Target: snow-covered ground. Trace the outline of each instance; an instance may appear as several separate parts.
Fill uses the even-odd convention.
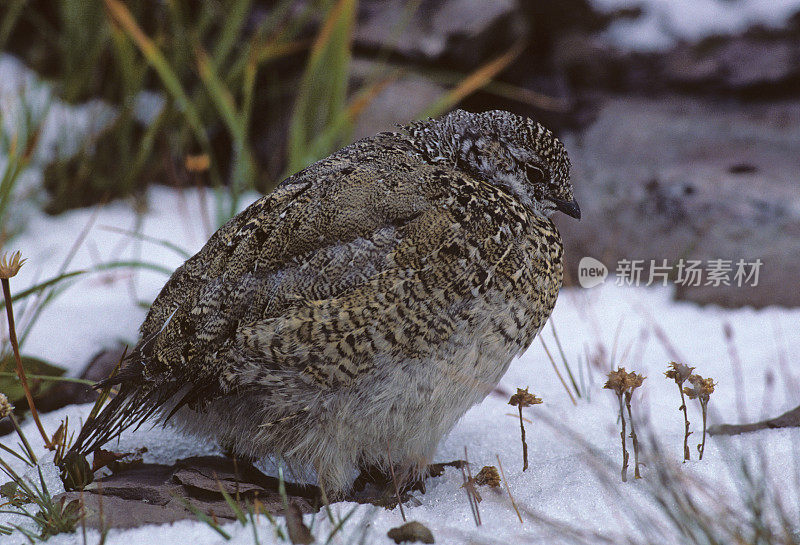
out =
[[[624,49],[649,51],[666,49],[680,41],[694,42],[710,35],[733,34],[744,31],[755,25],[777,28],[783,27],[789,17],[800,11],[800,0],[590,0],[599,11],[611,11],[638,7],[642,9],[642,15],[636,18],[619,20],[613,23],[607,32],[609,38],[616,44]]]
[[[406,506],[407,517],[427,524],[439,543],[554,543],[553,528],[536,520],[532,513],[593,533],[643,536],[665,520],[663,512],[647,498],[657,467],[653,461],[643,468],[644,480],[617,483],[620,452],[616,400],[603,386],[602,371],[587,363],[587,355],[605,354],[605,359],[648,376],[633,400],[641,436],[654,435],[664,448],[666,459],[681,462],[683,426],[675,384],[662,376],[669,361],[678,358],[719,382],[710,402],[713,421],[753,421],[800,405],[800,367],[794,362],[800,349],[800,309],[728,310],[672,301],[670,288],[622,288],[610,280],[597,288],[563,290],[551,320],[585,395],[573,406],[538,341],[510,368],[499,386],[509,394],[527,385],[545,404],[525,410],[531,468],[522,473],[519,423],[505,396],[492,395],[468,412],[438,448],[437,462],[463,458],[465,445],[475,470],[501,459],[510,488],[524,516],[521,525],[504,491],[482,490],[481,527],[476,529],[458,471],[452,469],[428,483],[428,492]],[[126,202],[117,202],[97,210],[77,210],[55,218],[29,213],[26,229],[5,251],[19,249],[29,261],[10,283],[15,292],[65,271],[87,269],[109,261],[137,260],[174,270],[184,259],[175,250],[119,231],[133,231],[172,243],[193,254],[210,235],[202,218],[214,216],[215,195],[156,187],[148,192],[148,211],[139,217]],[[167,275],[143,269],[117,269],[80,277],[45,309],[27,337],[22,353],[43,358],[77,374],[96,351],[120,341],[133,345],[145,311],[139,303],[153,301]],[[678,40],[694,40],[710,34],[740,31],[754,23],[780,27],[800,6],[799,0],[593,0],[594,4],[608,10],[641,4],[644,17],[615,23],[608,33],[619,46],[636,49],[663,49]],[[765,486],[779,489],[788,505],[799,504],[800,429],[762,431],[731,439],[710,438],[702,463],[695,458],[700,408],[690,402],[693,460],[675,470],[720,492],[741,482],[741,474],[734,470],[741,458],[757,452],[765,462]],[[40,166],[62,146],[92,132],[109,119],[109,110],[98,104],[75,108],[52,101],[35,166]],[[223,542],[222,537],[200,521],[184,521],[168,525],[110,531],[106,544],[131,545],[159,542],[201,545]],[[146,462],[170,463],[181,457],[215,452],[215,447],[157,428],[124,434],[115,450],[126,451],[146,445]],[[0,111],[5,128],[12,127],[20,93],[39,106],[50,101],[48,88],[8,56],[0,55]],[[364,527],[368,533],[364,543],[389,544],[385,531],[401,523],[400,512],[360,505],[333,543],[356,543]],[[74,423],[87,416],[89,405],[68,407],[42,417],[51,434],[66,415]],[[229,543],[253,543],[253,530],[234,523],[223,526],[234,537]],[[262,544],[277,542],[269,524],[262,516],[257,531]],[[741,368],[735,366],[722,330],[729,323]],[[55,536],[48,543],[62,545],[83,543],[80,533]],[[314,532],[323,543],[332,526],[318,514]],[[40,170],[26,172],[22,189],[29,190],[40,184]],[[549,324],[542,335],[557,361],[561,362]],[[23,426],[37,452],[44,453],[32,423]],[[652,518],[649,530],[626,514],[632,511]],[[0,537],[2,545],[27,542],[20,534]],[[68,264],[64,265],[83,229],[89,232]],[[355,507],[341,502],[332,508],[343,515]],[[0,525],[13,521],[10,516],[0,514]],[[89,532],[89,543],[97,543],[97,532]],[[4,456],[19,472],[25,468]],[[50,474],[51,488],[57,488],[57,478]]]
[[[154,187],[148,194],[149,212],[138,217],[128,202],[116,202],[101,209],[71,211],[56,217],[34,215],[28,219],[26,229],[6,250],[20,250],[28,261],[11,283],[21,289],[57,276],[63,271],[89,270],[104,263],[134,261],[156,265],[171,272],[186,259],[181,253],[157,242],[142,239],[142,235],[169,242],[191,255],[198,250],[211,234],[206,226],[215,223],[216,195],[210,190],[202,198],[196,189],[180,192],[162,187]],[[145,309],[136,303],[151,303],[168,277],[166,272],[122,268],[83,276],[41,314],[31,331],[23,349],[26,354],[36,355],[76,373],[81,371],[92,354],[117,342],[134,345],[138,328],[145,315]],[[68,330],[70,339],[53,339],[48,332]],[[251,194],[244,197],[243,204],[250,204],[258,195]],[[81,241],[81,234],[88,228],[89,234]],[[71,261],[73,247],[80,244]]]
[[[800,369],[792,362],[800,347],[800,309],[730,310],[672,302],[670,289],[622,288],[609,279],[604,285],[587,290],[576,288],[563,291],[551,318],[568,359],[586,395],[573,406],[538,341],[513,365],[499,386],[509,393],[526,386],[545,400],[543,405],[525,409],[531,467],[523,474],[518,420],[506,396],[493,395],[467,413],[438,449],[437,461],[461,459],[466,445],[475,471],[484,465],[495,465],[499,454],[515,500],[521,506],[582,529],[611,534],[639,531],[618,510],[625,497],[658,518],[658,510],[646,506],[646,488],[655,468],[643,467],[644,481],[604,485],[596,474],[598,455],[609,457],[602,473],[617,478],[620,451],[615,397],[603,388],[602,371],[586,363],[586,356],[605,349],[606,363],[613,352],[619,364],[649,377],[634,398],[641,434],[654,434],[665,448],[668,460],[681,461],[683,424],[675,384],[662,376],[669,360],[679,357],[719,383],[711,399],[714,420],[733,422],[777,414],[800,404]],[[135,343],[136,329],[145,312],[136,301],[153,299],[166,278],[164,274],[139,270],[91,274],[73,284],[43,312],[23,348],[24,353],[44,358],[77,373],[95,351],[118,340]],[[13,243],[30,260],[11,284],[16,291],[56,273],[81,229],[93,225],[67,270],[83,269],[111,260],[137,259],[173,268],[183,261],[178,253],[105,227],[135,230],[138,217],[121,201],[97,210],[77,210],[59,217],[32,217],[28,230]],[[406,508],[407,517],[426,523],[440,543],[507,543],[548,542],[547,529],[523,513],[524,524],[520,524],[506,494],[484,490],[480,506],[483,526],[475,529],[459,472],[449,468],[443,477],[431,481],[427,492]],[[770,430],[730,440],[711,439],[702,462],[694,460],[678,470],[727,487],[732,482],[730,470],[744,452],[763,452],[769,466],[768,477],[776,482],[793,481],[800,430]],[[150,208],[138,221],[141,234],[168,240],[194,253],[205,239],[197,191],[180,192],[160,187],[149,190]],[[127,451],[147,445],[146,461],[169,463],[180,457],[215,452],[213,447],[159,428],[124,435],[116,450]],[[201,522],[185,521],[171,525],[110,532],[108,544],[162,541],[201,544],[221,542],[220,536]],[[385,531],[401,522],[400,512],[361,506],[345,528],[342,544],[365,516],[369,521],[369,543],[390,543]],[[87,415],[90,406],[72,406],[45,416],[45,426],[51,433],[65,415],[74,423]],[[729,323],[742,366],[740,382],[723,335],[723,325]],[[252,530],[231,524],[226,527],[236,542],[252,543]],[[53,537],[50,543],[81,543],[80,534]],[[549,325],[541,335],[560,363]],[[796,501],[800,486],[784,486],[787,501]],[[326,537],[331,527],[318,516],[317,535]],[[698,432],[699,408],[691,403],[690,418]],[[262,520],[261,543],[269,543],[269,524]],[[38,435],[30,423],[24,428],[33,442]],[[346,514],[353,506],[338,503],[334,508]],[[22,537],[2,537],[3,544],[22,541]],[[213,192],[205,196],[209,209],[213,204]],[[699,432],[691,440],[693,453]],[[589,456],[587,445],[598,452]]]

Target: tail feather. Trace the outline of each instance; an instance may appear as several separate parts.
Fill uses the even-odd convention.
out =
[[[120,391],[102,410],[96,417],[84,423],[76,440],[71,447],[69,451],[84,455],[94,451],[98,447],[116,437],[123,431],[132,425],[140,421],[144,408],[150,409],[150,405],[146,403],[152,392],[143,392],[131,386],[124,386]]]
[[[153,336],[136,348],[132,354],[125,358],[127,365],[114,374],[96,383],[94,388],[100,390],[119,385],[119,392],[96,416],[84,423],[79,434],[69,451],[82,455],[86,455],[116,437],[129,428],[136,429],[158,412],[168,413],[166,417],[160,417],[161,422],[165,423],[182,407],[188,405],[193,406],[204,400],[214,397],[219,388],[213,381],[203,380],[196,376],[191,379],[171,373],[164,373],[159,376],[152,376],[145,368],[151,349]]]
[[[119,393],[93,418],[84,423],[79,434],[69,451],[84,455],[90,453],[100,446],[117,437],[124,431],[133,426],[139,426],[161,408],[180,388],[174,383],[156,385],[147,383],[143,380],[141,371],[137,372],[133,364],[134,369],[127,370],[97,383],[95,387],[101,389],[111,386],[120,385]]]

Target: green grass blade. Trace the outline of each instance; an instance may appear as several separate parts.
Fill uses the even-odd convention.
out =
[[[79,270],[58,275],[58,276],[36,284],[12,296],[12,301],[17,303],[17,301],[38,293],[44,289],[51,287],[64,281],[70,278],[85,274],[90,271],[84,270]],[[0,309],[5,308],[5,302],[0,300]]]
[[[251,10],[252,0],[235,0],[232,5],[226,8],[225,13],[225,23],[222,27],[222,30],[213,52],[214,64],[217,66],[222,66],[235,45],[241,34],[244,25]]]
[[[289,507],[288,497],[285,485],[285,481],[283,472],[283,468],[281,465],[278,469],[279,471],[279,494],[282,500],[284,509],[287,512]]]
[[[22,534],[28,539],[31,544],[33,544],[41,538],[33,533],[15,524],[9,525],[15,530]],[[5,512],[14,514],[16,513],[9,511]]]
[[[351,517],[360,506],[356,505],[342,518],[338,522],[331,531],[326,542],[326,545],[330,544],[337,533],[340,532],[344,525]]]
[[[202,49],[198,48],[196,53],[198,70],[200,76],[213,103],[226,125],[233,139],[234,155],[231,189],[233,194],[232,207],[236,208],[237,202],[236,197],[244,190],[253,188],[255,168],[247,137],[247,125],[239,114],[233,97],[218,75],[212,61]],[[230,210],[231,215],[236,211]]]
[[[257,522],[254,513],[251,511],[249,511],[248,514],[253,533],[253,537],[255,545],[260,545],[260,541],[258,535],[257,526]]]
[[[118,260],[104,263],[95,266],[87,272],[97,272],[122,268],[142,269],[160,273],[170,277],[174,271],[171,269],[158,264],[146,262],[138,260]]]
[[[126,34],[120,27],[112,26],[111,31],[111,42],[113,49],[115,65],[122,83],[125,96],[131,97],[143,87],[148,66],[146,60],[142,61],[138,55],[135,45],[128,39]]]
[[[26,373],[27,378],[45,381],[66,382],[70,382],[92,386],[96,383],[90,380],[72,377],[63,377],[46,375],[42,375]],[[0,377],[12,377],[17,376],[16,372],[10,372],[2,371],[0,373]]]
[[[300,86],[289,130],[288,156],[288,171],[295,172],[318,158],[318,153],[313,153],[307,148],[314,136],[322,132],[333,122],[345,106],[351,56],[351,40],[356,11],[357,0],[337,0],[327,14],[311,50]]]
[[[40,498],[44,504],[52,504],[52,499],[43,477],[43,472],[42,474],[41,466],[37,466],[38,474],[40,479],[41,487],[40,494]]]
[[[213,157],[210,142],[198,112],[183,87],[178,76],[172,68],[164,55],[151,39],[147,37],[125,5],[118,0],[104,0],[111,17],[127,34],[155,70],[163,84],[178,106],[202,149],[209,157]],[[212,160],[210,170],[210,174],[216,186],[220,186],[222,181]]]
[[[205,523],[227,541],[231,539],[231,536],[225,531],[206,514],[184,498],[173,494],[173,496],[180,502],[200,520]]]
[[[253,33],[248,46],[247,53],[235,58],[231,68],[228,72],[227,81],[236,81],[245,70],[247,65],[251,63],[260,64],[296,51],[297,47],[292,47],[299,42],[292,42],[296,36],[297,32],[284,32],[278,33],[279,25],[287,16],[290,10],[295,4],[295,0],[282,0],[275,5]],[[307,5],[306,10],[310,9]]]
[[[579,387],[566,357],[555,328],[553,320],[550,320],[551,329],[559,352],[563,363],[571,382],[577,396],[580,398],[582,397],[582,393],[580,387]]]
[[[221,482],[217,481],[218,486],[219,490],[223,497],[225,501],[231,509],[235,515],[237,519],[242,525],[246,525],[247,519],[242,509],[230,495],[224,489]]]
[[[308,143],[307,151],[311,157],[323,157],[335,149],[338,143],[347,138],[357,118],[366,106],[382,91],[384,87],[399,77],[401,71],[396,71],[380,80],[373,83],[356,93],[349,105],[338,113],[325,129]],[[287,176],[292,173],[288,171]]]
[[[22,13],[24,7],[28,0],[9,0],[6,4],[3,10],[2,23],[0,23],[0,50],[4,50],[5,45]]]
[[[24,462],[27,466],[32,466],[31,462],[23,457],[18,453],[12,449],[1,443],[0,444],[0,448]],[[9,375],[13,374],[16,377],[16,373],[8,373]]]
[[[421,118],[438,116],[454,107],[464,98],[487,84],[514,61],[524,49],[524,42],[517,42],[505,53],[481,66],[462,80],[456,87],[446,93],[417,116]]]
[[[54,287],[68,279],[91,273],[123,268],[142,269],[157,272],[169,276],[174,272],[170,269],[157,264],[134,260],[122,260],[120,261],[113,261],[97,265],[88,270],[71,271],[37,284],[11,297],[14,302],[28,297],[32,295],[39,294],[45,289]],[[51,291],[44,300],[42,300],[35,310],[33,317],[28,321],[28,325],[24,331],[20,338],[20,344],[24,343],[32,325],[45,306],[63,291]],[[0,309],[5,308],[5,302],[0,301]]]
[[[96,72],[96,66],[108,42],[108,33],[109,25],[105,24],[102,6],[99,2],[82,0],[60,0],[56,4],[58,12],[59,32],[59,59],[64,75],[69,73],[70,77],[60,79],[61,95],[69,102],[80,99],[91,89],[93,76]]]
[[[33,305],[31,314],[25,316],[26,322],[18,341],[20,346],[24,344],[32,329],[39,317],[49,304],[50,304],[70,287],[74,281],[69,281],[50,288],[37,294],[37,298]]]
[[[122,234],[144,241],[152,243],[172,251],[183,259],[188,259],[192,256],[190,253],[176,244],[168,240],[154,237],[139,232],[112,226],[106,226],[102,225],[97,228],[104,230]]]
[[[20,112],[17,117],[16,132],[9,140],[0,128],[5,149],[0,151],[6,155],[7,160],[5,168],[0,179],[0,228],[5,229],[6,225],[6,219],[13,196],[15,187],[20,175],[30,163],[37,148],[45,118],[49,112],[52,103],[48,101],[43,109],[39,110],[35,108],[22,97]]]
[[[212,60],[202,48],[198,47],[196,52],[198,72],[214,105],[234,138],[238,142],[242,142],[246,137],[246,128],[241,125],[233,96],[220,79]]]

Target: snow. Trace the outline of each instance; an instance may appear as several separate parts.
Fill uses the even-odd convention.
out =
[[[34,120],[43,120],[38,144],[33,159],[33,166],[42,166],[57,156],[68,156],[75,153],[86,138],[97,134],[113,119],[114,113],[113,108],[97,99],[80,105],[69,105],[57,100],[50,85],[40,80],[34,72],[26,67],[17,59],[9,55],[0,53],[0,123],[5,134],[12,135],[18,132],[22,117],[26,111],[32,114]],[[31,168],[28,175],[40,175],[40,171]],[[0,157],[0,167],[4,166],[5,157]]]
[[[651,493],[661,464],[675,463],[674,472],[723,495],[741,485],[740,459],[756,456],[763,465],[764,488],[777,487],[788,505],[797,504],[800,429],[768,430],[733,438],[710,438],[702,462],[696,459],[700,414],[696,403],[690,403],[692,461],[681,466],[683,426],[675,384],[662,376],[669,361],[678,358],[719,382],[710,404],[712,421],[743,422],[779,414],[800,404],[800,369],[789,359],[800,351],[800,309],[729,310],[673,301],[671,289],[617,287],[612,278],[590,290],[565,289],[560,296],[551,320],[584,395],[573,405],[550,364],[538,339],[512,366],[499,385],[504,395],[492,395],[468,412],[439,446],[435,461],[462,459],[465,445],[474,471],[499,460],[524,521],[521,525],[504,490],[481,489],[482,526],[476,529],[458,471],[449,467],[442,477],[429,480],[427,494],[419,494],[404,508],[409,519],[427,524],[439,543],[557,543],[559,535],[569,542],[570,533],[542,520],[612,536],[647,535],[666,523],[663,511],[653,505]],[[31,212],[25,231],[3,250],[19,249],[29,260],[11,283],[13,293],[66,271],[91,269],[110,260],[138,260],[173,270],[184,258],[172,249],[119,231],[133,231],[176,244],[190,254],[198,250],[210,234],[203,218],[213,218],[218,197],[214,192],[153,187],[147,193],[148,210],[138,214],[126,201],[51,217]],[[49,360],[76,376],[96,351],[120,341],[133,345],[146,310],[138,303],[153,301],[167,275],[139,268],[95,272],[78,277],[42,312],[23,344],[23,353]],[[611,34],[633,47],[659,47],[676,36],[687,39],[713,32],[737,30],[754,21],[779,25],[800,3],[778,0],[725,2],[708,0],[652,0],[644,2],[646,15],[638,27],[611,29]],[[51,99],[49,89],[11,58],[0,55],[0,105],[6,129],[20,103],[13,98],[21,93],[37,104],[50,102],[42,146],[24,185],[34,187],[40,180],[39,166],[62,146],[67,133],[73,142],[97,129],[111,115],[101,103],[71,108]],[[641,438],[656,437],[663,450],[664,460],[648,460],[642,481],[619,482],[620,450],[616,398],[602,387],[611,354],[616,354],[615,362],[648,377],[633,399]],[[146,446],[145,462],[171,463],[186,456],[218,453],[217,447],[163,428],[142,429],[124,434],[114,448],[124,452]],[[223,538],[201,521],[189,520],[172,524],[109,532],[107,544],[190,543],[197,545],[224,543]],[[355,510],[333,543],[358,542],[365,531],[365,543],[388,544],[387,530],[402,523],[400,512],[339,502],[331,507],[340,518]],[[522,473],[519,421],[507,398],[518,387],[529,387],[545,404],[524,409],[531,468]],[[87,416],[91,405],[80,405],[42,415],[50,435],[67,415],[73,425]],[[234,544],[254,542],[253,527],[233,523],[222,525]],[[320,541],[324,542],[334,526],[321,514],[304,517]],[[278,543],[273,527],[262,516],[256,528],[261,543]],[[38,456],[46,452],[32,422],[22,426]],[[66,545],[84,543],[80,533],[55,535],[48,543]],[[549,324],[541,335],[557,362],[562,365]],[[51,490],[57,490],[53,466],[44,459],[43,465]],[[736,359],[722,332],[726,323],[732,328]],[[17,533],[1,537],[2,545],[27,542]],[[628,3],[621,0],[595,0],[608,10]],[[12,515],[0,514],[0,524],[27,522]],[[18,473],[26,470],[20,461],[4,455]],[[22,331],[29,315],[17,305]],[[97,543],[99,534],[89,529],[87,543]],[[671,533],[659,543],[681,543]],[[587,361],[604,352],[599,365]],[[13,435],[2,439],[14,445]]]
[[[622,49],[647,51],[668,49],[678,41],[694,42],[708,36],[740,33],[755,25],[776,28],[785,26],[787,19],[800,10],[800,0],[591,0],[595,8],[602,12],[610,12],[625,8],[641,7],[642,16],[632,19],[621,19],[614,22],[607,31],[607,36]]]
[[[800,404],[797,387],[800,369],[779,364],[800,349],[800,309],[729,310],[672,301],[671,289],[618,287],[611,278],[603,285],[587,290],[576,288],[563,290],[551,319],[575,375],[583,378],[585,394],[574,407],[556,376],[538,340],[510,369],[499,385],[509,394],[524,386],[544,399],[544,405],[524,409],[531,467],[522,473],[518,418],[506,395],[492,395],[468,412],[441,444],[435,460],[446,461],[463,458],[465,445],[475,473],[482,465],[495,465],[498,454],[518,506],[586,530],[615,535],[636,531],[636,522],[619,514],[620,502],[648,505],[647,480],[656,478],[651,464],[643,468],[645,481],[618,483],[620,449],[615,396],[602,389],[604,370],[586,363],[585,352],[617,353],[619,364],[649,377],[633,400],[640,434],[653,434],[664,448],[666,459],[679,463],[682,451],[683,421],[677,409],[680,402],[675,384],[662,376],[675,351],[700,373],[719,381],[711,400],[712,419],[726,422],[749,421],[783,412]],[[138,221],[141,233],[174,242],[194,252],[206,237],[198,211],[199,194],[158,187],[148,191],[149,208],[139,219],[124,202],[93,210],[79,210],[57,217],[36,217],[15,244],[30,260],[12,282],[12,288],[22,289],[35,279],[54,275],[78,232],[93,221],[92,228],[67,270],[86,268],[108,259],[140,259],[174,268],[183,258],[166,248],[101,228],[108,225],[131,230]],[[135,343],[136,329],[145,312],[136,301],[153,299],[166,278],[163,274],[141,271],[116,272],[89,275],[68,288],[40,317],[24,346],[24,352],[67,366],[74,375],[99,347],[111,345],[120,338]],[[553,542],[548,529],[524,514],[521,526],[505,492],[483,489],[480,507],[483,527],[475,528],[458,470],[449,468],[443,477],[429,481],[428,491],[405,508],[408,517],[428,525],[439,543],[477,543]],[[694,459],[678,471],[713,482],[715,487],[732,487],[736,482],[735,467],[742,453],[761,452],[768,465],[767,477],[777,482],[793,474],[800,430],[771,430],[727,440],[710,438],[703,462]],[[146,445],[145,462],[169,463],[190,455],[218,453],[216,447],[159,427],[125,434],[114,448],[125,452]],[[202,545],[221,542],[221,536],[199,521],[185,521],[169,525],[132,530],[111,530],[107,543],[127,545],[162,540]],[[345,526],[342,543],[368,523],[369,543],[390,543],[385,531],[401,523],[399,512],[341,503],[333,505],[343,516],[355,507],[355,513]],[[45,427],[51,434],[66,415],[74,423],[87,416],[90,405],[68,407],[44,416]],[[740,392],[722,327],[731,326],[736,351],[742,363]],[[230,523],[223,528],[233,536],[232,543],[253,543],[252,528]],[[692,452],[699,436],[700,409],[690,402],[690,419],[693,424]],[[318,514],[313,528],[324,541],[332,525]],[[550,325],[541,335],[560,366],[560,360]],[[24,429],[36,452],[44,451],[35,429],[29,422]],[[269,543],[274,531],[264,519],[257,528],[262,543]],[[81,543],[81,535],[56,535],[50,543]],[[789,486],[784,493],[795,496],[800,488]],[[744,415],[739,415],[737,400],[744,400]],[[646,513],[658,517],[658,510],[648,506]],[[17,535],[3,539],[12,544]],[[656,327],[667,342],[659,340]],[[205,200],[214,202],[210,191]]]
[[[210,235],[202,218],[206,215],[209,224],[213,224],[217,195],[211,190],[201,198],[196,188],[179,192],[163,187],[154,187],[148,194],[148,212],[138,215],[127,202],[116,202],[98,210],[76,210],[54,217],[39,215],[29,218],[25,232],[11,242],[6,251],[19,249],[28,260],[10,285],[19,290],[57,276],[63,272],[92,270],[105,262],[133,261],[155,264],[172,272],[186,259],[179,253],[156,242],[144,240],[132,232],[170,242],[190,254],[195,253]],[[134,345],[138,328],[145,315],[145,309],[136,303],[152,301],[168,278],[166,273],[140,269],[114,269],[82,275],[40,314],[23,346],[23,353],[37,356],[67,369],[74,375],[82,370],[91,355],[118,342]],[[72,338],[67,342],[55,342],[46,332],[63,331],[67,328]],[[255,193],[243,197],[242,203],[247,204],[256,198]],[[88,234],[83,241],[81,235],[86,229]]]

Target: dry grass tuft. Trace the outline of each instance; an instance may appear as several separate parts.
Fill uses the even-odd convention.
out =
[[[523,407],[526,407],[542,403],[543,400],[528,392],[528,388],[522,389],[518,388],[517,393],[511,396],[508,403],[510,405],[518,407],[521,433],[521,438],[523,449],[523,471],[527,470],[528,466],[528,450],[525,433],[522,411]]]
[[[610,371],[604,388],[612,390],[616,394],[619,404],[619,412],[621,423],[621,438],[623,457],[621,476],[623,482],[627,482],[627,474],[629,455],[626,445],[626,429],[625,408],[627,411],[631,428],[631,437],[634,451],[635,479],[641,478],[639,467],[639,444],[635,429],[631,406],[631,400],[633,392],[642,385],[646,377],[634,372],[628,372],[623,368],[619,368],[615,371]]]

